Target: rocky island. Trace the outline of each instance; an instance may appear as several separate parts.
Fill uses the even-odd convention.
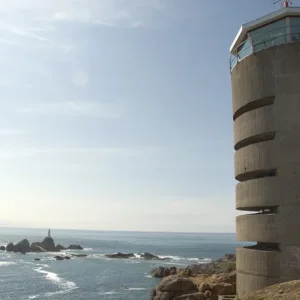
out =
[[[50,234],[50,229],[48,232],[48,236],[44,238],[42,242],[34,242],[30,244],[30,242],[26,238],[16,244],[10,243],[5,247],[6,246],[0,246],[0,251],[15,252],[25,254],[29,252],[36,252],[34,253],[43,252],[59,252],[63,250],[82,250],[83,248],[79,245],[72,244],[67,247],[65,247],[59,244],[55,245],[55,243],[53,239]]]

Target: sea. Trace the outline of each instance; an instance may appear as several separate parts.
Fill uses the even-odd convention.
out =
[[[160,266],[170,266],[183,267],[193,264],[207,263],[222,256],[226,253],[235,253],[236,248],[243,244],[236,242],[234,233],[172,233],[138,232],[91,231],[77,230],[52,230],[51,235],[56,244],[61,244],[67,246],[71,244],[79,244],[85,249],[74,251],[68,251],[68,253],[84,253],[89,255],[85,258],[73,258],[69,260],[58,261],[53,258],[58,253],[32,253],[22,254],[0,251],[0,300],[26,300],[30,299],[71,300],[148,300],[151,289],[157,285],[160,280],[151,277],[151,269]],[[16,243],[25,238],[31,242],[42,241],[47,234],[47,229],[28,229],[0,227],[0,245],[6,245],[10,242]],[[130,259],[110,259],[104,256],[115,252],[135,253],[135,257]],[[144,252],[149,252],[162,258],[169,257],[171,260],[157,261],[144,261],[139,254]],[[41,258],[37,262],[35,258]]]

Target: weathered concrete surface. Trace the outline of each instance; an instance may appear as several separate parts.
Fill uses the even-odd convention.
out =
[[[292,43],[270,48],[256,53],[242,60],[232,71],[232,85],[234,128],[234,144],[237,150],[235,154],[235,178],[240,181],[236,188],[236,209],[251,211],[258,211],[268,208],[275,208],[271,212],[258,215],[246,215],[237,217],[237,237],[239,241],[260,242],[265,243],[270,242],[274,243],[274,251],[264,251],[258,247],[257,249],[237,249],[237,294],[242,296],[272,284],[289,280],[300,279],[300,237],[297,231],[300,226],[300,61],[300,43]],[[266,134],[270,132],[275,132],[273,138]],[[268,99],[274,98],[272,104]],[[276,252],[275,248],[281,250]]]

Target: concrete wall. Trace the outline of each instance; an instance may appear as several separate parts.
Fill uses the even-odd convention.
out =
[[[256,53],[242,60],[232,71],[232,83],[235,157],[235,177],[239,182],[236,188],[236,209],[257,213],[237,217],[237,240],[261,243],[254,249],[241,248],[237,250],[237,287],[238,295],[242,296],[265,286],[284,281],[296,279],[300,279],[300,235],[297,231],[300,227],[300,42],[273,47]],[[258,214],[259,210],[270,208],[271,212]],[[264,248],[264,243],[273,243],[267,252]]]

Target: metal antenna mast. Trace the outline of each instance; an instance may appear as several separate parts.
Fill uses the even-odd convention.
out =
[[[281,7],[290,7],[288,6],[292,5],[292,0],[273,0],[273,5],[275,6],[279,3],[281,3]]]

